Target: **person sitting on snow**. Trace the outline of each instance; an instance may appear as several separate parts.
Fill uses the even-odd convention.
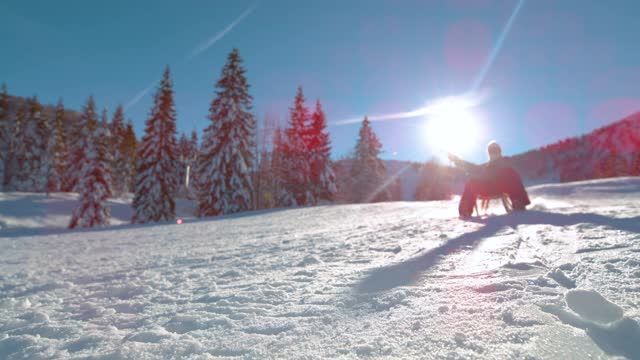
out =
[[[508,165],[506,160],[502,155],[502,151],[500,146],[496,141],[491,141],[488,145],[487,150],[489,157],[489,162],[479,165],[465,161],[452,154],[448,154],[448,158],[458,167],[462,169],[468,174],[469,178],[465,185],[463,194],[460,200],[458,211],[461,218],[467,218],[471,216],[476,205],[476,201],[479,197],[483,199],[502,198],[505,194],[509,198],[512,210],[525,210],[530,203],[529,197],[525,189],[520,176],[513,168]]]

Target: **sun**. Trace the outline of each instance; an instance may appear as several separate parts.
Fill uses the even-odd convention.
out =
[[[480,129],[478,116],[473,112],[472,105],[461,98],[446,98],[426,107],[428,108],[424,130],[429,145],[435,152],[450,152],[456,154],[465,154],[474,148],[480,135]]]

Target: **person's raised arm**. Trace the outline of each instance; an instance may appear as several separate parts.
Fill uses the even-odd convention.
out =
[[[448,159],[452,162],[453,162],[455,166],[460,168],[468,172],[471,172],[476,170],[480,167],[479,166],[470,162],[463,160],[457,156],[451,153],[448,153]]]

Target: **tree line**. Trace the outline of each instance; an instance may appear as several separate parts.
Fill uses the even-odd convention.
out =
[[[228,56],[215,87],[214,96],[209,106],[208,125],[204,130],[200,142],[195,131],[188,137],[184,134],[177,136],[173,85],[168,65],[155,92],[142,139],[136,139],[131,121],[125,124],[123,106],[118,106],[110,120],[106,108],[99,116],[94,98],[89,96],[80,114],[66,111],[61,99],[53,111],[45,110],[35,97],[12,105],[4,84],[0,96],[0,177],[4,191],[57,192],[79,192],[79,203],[69,223],[70,228],[102,226],[109,224],[110,214],[106,201],[110,196],[133,192],[133,209],[132,224],[175,220],[175,198],[188,197],[196,200],[198,217],[214,216],[275,207],[308,206],[329,202],[363,202],[386,201],[399,197],[399,180],[387,176],[384,164],[380,158],[382,145],[365,116],[345,179],[336,179],[336,164],[331,158],[331,145],[325,114],[319,99],[312,110],[307,106],[302,87],[298,87],[285,127],[278,125],[259,148],[257,123],[252,112],[252,97],[249,92],[250,88],[238,49],[234,49]]]

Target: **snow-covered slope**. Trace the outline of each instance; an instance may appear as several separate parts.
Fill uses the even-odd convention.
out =
[[[0,192],[0,237],[22,235],[42,235],[65,232],[69,224],[72,213],[78,204],[78,194],[70,193],[52,193],[48,195],[43,193]],[[118,197],[110,198],[107,204],[111,213],[111,225],[130,224],[133,211],[131,207],[132,194],[127,194]],[[189,219],[194,217],[195,203],[189,200],[179,199],[176,202],[176,213],[177,217]]]
[[[181,225],[131,226],[37,236],[15,232],[0,239],[0,359],[73,357],[143,359],[170,358],[360,358],[572,358],[640,357],[640,178],[624,179],[537,187],[530,190],[534,203],[530,211],[505,215],[493,208],[495,215],[464,222],[456,219],[456,201],[333,206],[275,211],[209,220],[190,220]]]
[[[640,175],[640,111],[582,136],[569,138],[510,158],[511,163],[529,184],[547,182],[569,181],[628,175]]]

